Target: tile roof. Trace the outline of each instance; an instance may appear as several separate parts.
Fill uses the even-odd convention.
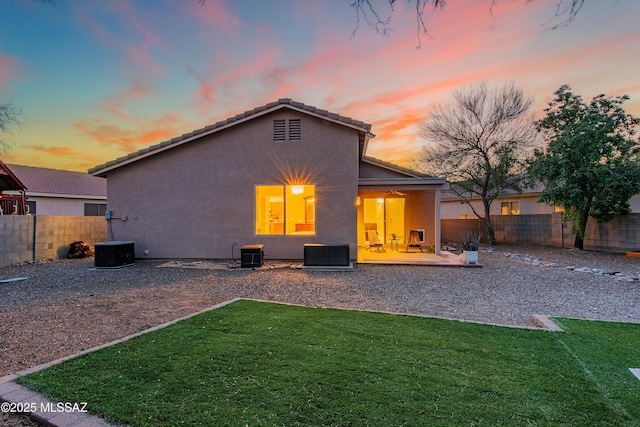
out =
[[[371,125],[354,119],[291,100],[290,98],[282,98],[277,101],[252,109],[205,127],[159,143],[117,159],[89,169],[88,174],[99,175],[105,173],[109,170],[114,169],[123,164],[126,164],[172,147],[180,145],[195,138],[209,134],[255,117],[275,111],[282,108],[290,108],[308,114],[317,116],[359,130],[361,134],[360,141],[360,150],[362,151],[364,142],[369,135],[371,129]]]
[[[107,193],[107,186],[106,179],[89,175],[87,173],[54,169],[19,165],[6,165],[23,184],[27,188],[27,193],[37,193],[67,195],[78,195],[102,197],[106,197]]]
[[[362,160],[365,162],[382,167],[386,169],[394,170],[401,173],[414,177],[425,178],[434,178],[434,176],[422,173],[413,169],[401,166],[388,162],[373,157],[367,156],[363,156]]]
[[[546,189],[544,184],[540,182],[536,182],[533,187],[528,187],[523,185],[521,191],[517,191],[513,189],[509,189],[504,192],[498,199],[507,197],[525,195],[537,195]],[[455,192],[453,188],[448,190],[441,193],[441,200],[443,201],[460,200],[461,198]],[[480,196],[474,195],[471,199],[480,199]],[[456,186],[456,183],[450,183],[451,187]]]

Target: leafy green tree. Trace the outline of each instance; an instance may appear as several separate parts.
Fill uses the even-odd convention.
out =
[[[614,97],[596,96],[587,105],[579,95],[573,94],[569,85],[564,85],[555,92],[555,97],[545,110],[547,116],[536,122],[536,127],[548,143],[546,150],[536,150],[528,166],[529,178],[543,183],[545,188],[540,197],[540,201],[565,207],[564,221],[572,221],[572,231],[576,233],[575,247],[583,249],[587,221],[590,216],[599,222],[607,222],[617,215],[630,213],[629,199],[640,191],[640,142],[634,136],[640,120],[625,112],[621,105],[630,98],[626,95]]]
[[[468,204],[474,213],[485,224],[491,244],[496,244],[494,229],[490,215],[491,204],[498,197],[514,191],[520,191],[525,179],[526,161],[535,145],[536,132],[529,112],[533,99],[525,96],[522,90],[512,83],[491,91],[482,83],[466,90],[453,92],[454,102],[435,106],[428,119],[420,123],[418,134],[427,141],[415,166],[429,174],[445,177],[452,182],[451,189],[464,203]],[[481,198],[483,209],[477,212],[471,200]]]

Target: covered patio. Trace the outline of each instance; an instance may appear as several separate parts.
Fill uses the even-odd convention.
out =
[[[405,245],[399,245],[398,248],[385,245],[383,247],[384,251],[378,248],[371,248],[368,246],[360,246],[358,249],[358,263],[394,265],[423,265],[428,266],[457,267],[481,267],[481,264],[464,264],[456,253],[442,250],[439,254],[412,249],[406,250]]]
[[[362,157],[360,164],[357,201],[358,229],[357,239],[359,248],[368,248],[373,244],[380,248],[386,248],[388,255],[384,256],[379,253],[364,254],[358,250],[358,262],[379,262],[384,259],[387,263],[391,263],[391,259],[396,259],[396,263],[427,263],[432,264],[445,263],[446,258],[441,257],[440,217],[439,212],[441,191],[448,189],[449,184],[445,179],[422,174],[418,172],[367,157]],[[417,256],[409,254],[418,247],[422,248]],[[392,248],[396,251],[396,255],[390,255]],[[405,251],[406,246],[411,246],[410,251]]]

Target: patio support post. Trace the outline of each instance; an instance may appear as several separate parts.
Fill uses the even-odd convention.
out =
[[[435,243],[435,254],[439,255],[441,251],[441,227],[440,216],[441,190],[437,189],[435,192],[434,215]]]

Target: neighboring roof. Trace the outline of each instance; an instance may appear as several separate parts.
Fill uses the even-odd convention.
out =
[[[89,175],[87,173],[54,169],[19,165],[6,165],[24,185],[28,194],[33,195],[39,194],[46,195],[73,195],[92,196],[98,198],[106,198],[107,192],[107,186],[106,179]]]
[[[25,191],[25,186],[15,175],[9,168],[9,167],[0,160],[0,194],[4,191]]]
[[[391,163],[367,156],[362,157],[362,161],[370,164],[394,171],[413,177],[419,177],[428,178],[433,176],[424,174],[414,170]]]
[[[373,170],[368,170],[363,176],[362,172],[358,179],[358,184],[359,190],[438,190],[445,190],[450,187],[446,179],[423,174],[414,170],[383,161],[370,157],[365,156],[361,160],[361,172],[364,170],[362,164],[372,165],[377,169]],[[391,171],[393,174],[386,173],[382,171]],[[376,174],[376,170],[381,171],[381,174]]]
[[[545,188],[544,184],[540,182],[536,182],[536,184],[532,187],[522,187],[522,191],[518,191],[511,189],[507,190],[504,194],[498,197],[499,198],[511,197],[516,196],[528,195],[532,196],[539,195]],[[452,188],[447,191],[442,192],[441,197],[441,201],[457,201],[462,198],[456,194]],[[472,199],[480,199],[480,196],[473,196]],[[457,186],[455,183],[451,183],[450,186],[451,187]]]
[[[283,108],[287,108],[317,117],[352,128],[359,132],[359,148],[362,156],[366,143],[370,135],[371,125],[357,120],[301,103],[292,100],[288,98],[283,98],[276,101],[226,119],[205,127],[146,148],[139,151],[95,167],[89,170],[88,173],[97,176],[103,176],[109,171],[155,154],[178,146],[260,116],[271,113]]]

